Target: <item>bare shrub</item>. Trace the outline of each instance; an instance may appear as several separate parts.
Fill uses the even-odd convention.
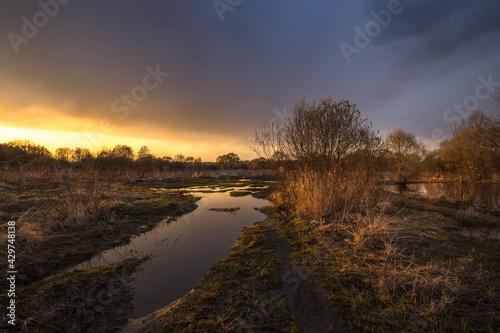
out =
[[[259,155],[272,160],[279,177],[279,200],[301,216],[322,220],[342,210],[355,210],[369,195],[375,187],[377,162],[381,140],[368,119],[362,117],[356,105],[344,100],[335,101],[331,98],[322,99],[319,103],[307,101],[303,98],[295,102],[292,115],[278,122],[263,125],[256,133],[252,149]]]

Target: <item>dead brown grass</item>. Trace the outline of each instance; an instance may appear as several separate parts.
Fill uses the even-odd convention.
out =
[[[368,176],[364,173],[359,172],[345,173],[343,177],[340,177],[332,171],[326,174],[317,172],[313,170],[306,171],[301,170],[295,172],[291,171],[281,176],[279,184],[278,191],[273,195],[272,200],[279,206],[283,206],[292,211],[300,217],[323,221],[339,214],[357,212],[369,209],[375,205],[379,200],[375,194],[378,192],[375,177]]]
[[[113,221],[114,215],[111,208],[117,204],[116,199],[103,183],[96,180],[67,180],[58,184],[53,188],[45,189],[36,204],[32,206],[20,216],[19,220],[20,224],[37,225],[46,233],[64,230],[71,228],[100,226],[98,225]]]
[[[460,331],[495,332],[500,326],[500,298],[498,292],[500,254],[500,243],[496,240],[463,237],[460,231],[470,227],[459,220],[436,212],[422,211],[395,206],[388,201],[362,214],[347,213],[321,227],[299,219],[282,219],[280,224],[281,232],[288,239],[303,262],[312,266],[321,274],[333,305],[344,309],[344,320],[356,331],[391,332],[443,332]]]

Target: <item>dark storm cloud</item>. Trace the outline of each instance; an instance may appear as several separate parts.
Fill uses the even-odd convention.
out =
[[[60,9],[60,13],[26,45],[20,45],[21,53],[14,56],[8,46],[3,50],[14,65],[7,73],[19,80],[41,80],[54,93],[75,98],[81,115],[91,115],[105,112],[110,102],[139,81],[146,65],[161,64],[164,69],[172,73],[171,81],[147,99],[148,109],[141,108],[140,117],[130,118],[140,122],[156,124],[164,122],[167,127],[174,123],[176,128],[194,129],[200,131],[223,129],[228,132],[241,133],[241,127],[254,119],[253,114],[261,112],[265,118],[272,116],[271,110],[276,104],[275,100],[282,95],[289,100],[286,90],[297,86],[295,94],[300,91],[300,83],[306,82],[321,52],[311,52],[317,41],[309,36],[320,31],[325,20],[310,20],[322,15],[316,8],[300,4],[295,8],[284,8],[282,4],[249,6],[247,3],[228,15],[223,25],[219,20],[210,2],[173,2],[161,5],[156,2],[73,2]],[[9,20],[4,22],[5,30],[17,31],[20,27],[20,16],[28,16],[40,8],[34,6],[13,9]],[[259,99],[267,100],[271,103],[263,107]],[[256,120],[253,125],[257,125],[262,120]],[[323,39],[324,44],[331,42]]]
[[[500,81],[498,51],[499,21],[500,4],[492,1],[471,2],[463,0],[434,2],[401,0],[403,11],[398,15],[348,64],[338,46],[342,42],[353,43],[354,26],[362,27],[371,19],[370,10],[378,11],[387,7],[387,0],[346,3],[338,1],[256,1],[244,0],[220,21],[211,1],[74,1],[60,7],[59,12],[26,44],[20,44],[18,55],[14,52],[8,38],[2,38],[0,77],[1,83],[26,92],[23,98],[2,94],[2,102],[21,107],[43,102],[61,113],[83,118],[109,117],[111,102],[142,82],[147,66],[159,65],[171,75],[118,125],[129,131],[134,126],[136,135],[163,137],[173,133],[207,136],[224,134],[244,141],[260,123],[274,118],[273,108],[291,107],[293,98],[304,96],[315,99],[331,96],[353,99],[381,130],[407,125],[419,135],[427,137],[434,126],[443,126],[442,114],[453,101],[462,101],[475,87],[478,75],[492,74]],[[0,2],[0,32],[5,36],[10,32],[20,33],[23,17],[30,19],[40,8],[37,2],[4,1]]]
[[[388,30],[381,34],[380,38],[375,39],[373,43],[381,45],[406,39],[414,39],[419,42],[414,44],[412,50],[416,56],[425,56],[426,60],[435,60],[454,53],[463,46],[469,44],[475,39],[500,31],[500,20],[498,19],[500,11],[500,3],[491,1],[479,1],[473,2],[464,0],[454,1],[448,0],[439,2],[427,0],[428,1],[401,1],[407,11],[412,13],[402,13],[400,17],[396,17]]]
[[[391,21],[386,27],[382,27],[379,34],[370,40],[370,44],[357,55],[353,55],[353,62],[349,65],[346,74],[355,77],[363,76],[363,80],[353,79],[363,86],[360,104],[372,111],[375,123],[384,130],[401,127],[414,131],[423,138],[431,139],[433,129],[443,127],[449,134],[449,129],[452,124],[444,120],[443,114],[455,104],[461,104],[467,96],[473,95],[478,82],[478,77],[492,75],[495,81],[500,81],[500,59],[496,56],[500,51],[498,41],[500,37],[500,22],[497,17],[500,10],[500,3],[489,1],[472,2],[468,1],[409,1],[401,0],[402,11],[397,15],[392,15]],[[370,11],[378,12],[386,9],[390,1],[380,1],[364,2],[364,7],[358,10],[363,16],[353,21],[350,33],[343,40],[353,45],[354,25],[364,29],[367,22],[374,20]],[[488,112],[496,112],[488,102],[483,100],[478,106]]]

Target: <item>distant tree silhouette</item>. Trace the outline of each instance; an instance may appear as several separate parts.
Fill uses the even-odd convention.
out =
[[[0,144],[0,162],[3,162],[12,161],[19,157],[23,156],[25,154],[23,150],[18,147],[16,147],[3,143],[4,144]]]
[[[134,152],[132,147],[125,145],[116,145],[113,149],[112,151],[112,155],[115,157],[127,159],[133,159],[134,157]]]
[[[185,157],[181,154],[179,154],[175,156],[173,160],[175,162],[183,162],[185,161]]]
[[[49,150],[45,147],[34,143],[29,140],[13,140],[7,143],[8,146],[19,148],[26,154],[32,157],[46,156],[44,157],[51,157],[52,155]]]
[[[233,169],[239,167],[240,165],[241,160],[238,155],[232,152],[229,153],[224,155],[217,156],[216,162],[220,165],[221,168],[226,170],[229,169]]]
[[[82,160],[87,160],[93,157],[91,152],[88,148],[84,148],[76,147],[75,149],[71,150],[71,161],[77,163],[84,161]]]
[[[142,146],[139,150],[137,154],[137,157],[138,159],[151,157],[153,156],[150,150],[147,146]]]
[[[67,147],[60,147],[62,148],[57,148],[55,151],[55,158],[61,161],[68,162],[70,162],[69,161],[71,154],[71,149]]]
[[[418,141],[413,133],[407,132],[401,129],[397,129],[390,132],[387,136],[385,142],[385,146],[389,153],[389,157],[394,161],[397,169],[398,179],[398,183],[405,183],[408,177],[415,172],[418,165],[422,160],[425,150],[423,144]]]

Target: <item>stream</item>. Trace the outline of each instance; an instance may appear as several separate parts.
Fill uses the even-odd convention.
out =
[[[142,264],[136,273],[135,292],[133,300],[134,310],[129,318],[140,318],[165,306],[187,294],[208,271],[211,265],[217,260],[226,256],[230,247],[237,241],[243,227],[252,225],[256,222],[264,220],[266,216],[258,210],[270,204],[268,200],[256,199],[250,195],[239,197],[231,197],[228,192],[213,192],[198,194],[200,192],[214,191],[213,187],[207,189],[199,188],[188,188],[187,192],[202,197],[197,203],[199,207],[192,212],[184,215],[175,220],[166,219],[151,230],[131,239],[129,244],[117,247],[103,252],[89,260],[77,265],[74,269],[83,269],[118,263],[128,258],[150,256],[149,260]],[[223,212],[223,208],[240,208],[231,212]],[[239,191],[246,189],[238,187]]]

